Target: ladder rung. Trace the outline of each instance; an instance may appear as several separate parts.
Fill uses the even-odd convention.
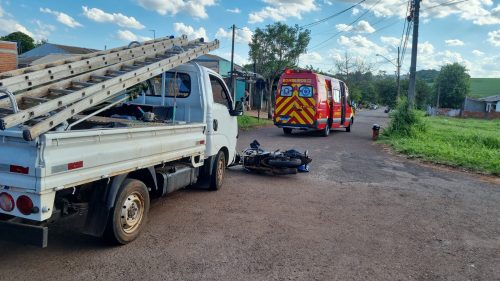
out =
[[[69,94],[75,91],[72,90],[62,89],[51,88],[50,90],[49,88],[49,92],[53,93],[62,94]]]
[[[77,81],[73,81],[72,84],[78,86],[88,87],[93,85],[96,83],[85,82]]]
[[[117,70],[111,70],[107,72],[111,74],[116,74],[121,75],[127,73],[127,71]]]
[[[21,99],[25,102],[28,102],[37,103],[44,102],[48,101],[50,100],[46,98],[36,97],[30,97],[26,96]]]
[[[103,80],[107,80],[115,77],[104,75],[92,75],[91,77],[92,79]]]

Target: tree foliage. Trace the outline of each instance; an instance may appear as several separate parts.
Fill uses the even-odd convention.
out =
[[[434,89],[439,98],[439,106],[446,108],[460,108],[464,100],[465,96],[469,94],[470,90],[470,77],[465,67],[457,63],[449,64],[442,67],[439,73],[434,84]]]
[[[287,68],[296,67],[298,59],[301,54],[305,53],[310,40],[310,30],[301,30],[297,24],[293,27],[279,22],[275,23],[267,26],[263,29],[257,28],[255,31],[249,44],[249,56],[256,66],[256,72],[265,77],[268,88],[267,93],[268,97],[268,117],[272,118],[271,114],[272,90],[280,74]]]
[[[17,42],[18,46],[18,53],[21,54],[26,52],[34,48],[35,48],[35,42],[33,38],[26,34],[18,31],[19,32],[14,32],[2,37],[0,37],[0,40],[13,42]]]

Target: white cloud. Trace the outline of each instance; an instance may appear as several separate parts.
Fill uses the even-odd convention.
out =
[[[329,0],[323,0],[323,3],[330,6],[333,5],[333,2]]]
[[[136,0],[138,4],[146,9],[155,11],[162,15],[175,15],[179,13],[184,12],[194,17],[205,19],[209,17],[206,11],[206,7],[216,5],[215,0]]]
[[[242,11],[238,8],[233,8],[235,9],[226,9],[226,11],[231,13],[240,14],[241,12]]]
[[[245,27],[241,29],[236,29],[235,34],[235,42],[248,44],[251,40],[253,33],[248,27]],[[226,30],[222,28],[219,28],[215,36],[218,38],[232,39],[232,31],[230,30]]]
[[[250,61],[245,57],[235,52],[234,55],[234,60],[235,64],[242,66],[245,65],[250,64]],[[216,50],[210,54],[213,54],[219,56],[225,59],[230,60],[231,56],[231,53],[229,52],[221,52],[220,49],[218,50]]]
[[[373,57],[377,54],[387,54],[388,52],[386,48],[380,46],[373,42],[369,40],[365,37],[360,35],[349,37],[345,36],[341,36],[337,41],[339,44],[347,48],[350,52],[355,54],[364,56]]]
[[[33,37],[33,33],[29,31],[26,27],[20,24],[0,6],[0,35],[5,35],[17,31],[22,32],[32,37]]]
[[[446,45],[449,46],[463,46],[464,44],[464,42],[458,39],[448,39],[450,40],[445,40]]]
[[[275,21],[282,21],[291,18],[295,18],[302,19],[302,14],[315,11],[318,9],[316,5],[314,0],[262,0],[268,5],[259,11],[250,13],[248,22],[252,24],[262,22],[268,19]]]
[[[499,29],[495,31],[488,32],[488,37],[487,41],[492,45],[496,47],[500,47],[500,29]]]
[[[133,17],[129,17],[120,13],[107,13],[100,9],[96,8],[90,8],[90,9],[86,6],[82,6],[84,16],[93,21],[101,23],[114,23],[122,27],[137,29],[142,29],[146,26],[143,25],[137,20]]]
[[[393,37],[381,36],[380,38],[381,42],[388,45],[392,47],[397,46],[400,44],[400,38]]]
[[[480,56],[479,57],[484,55],[485,53],[478,50],[473,50],[472,53],[473,54],[476,56]]]
[[[35,32],[34,37],[32,37],[36,40],[43,40],[48,38],[50,34],[56,30],[56,27],[52,25],[48,24],[46,24],[38,20],[33,21],[33,23],[38,27],[34,30]]]
[[[426,41],[422,43],[419,43],[418,46],[418,53],[424,55],[430,55],[434,53],[434,47],[430,42]]]
[[[300,55],[299,60],[300,65],[305,66],[312,65],[314,66],[319,64],[321,65],[325,63],[325,59],[322,57],[320,53],[316,52],[311,52],[309,53],[308,53]]]
[[[82,27],[82,25],[73,18],[70,16],[64,13],[52,10],[48,8],[40,8],[40,12],[54,15],[55,16],[57,21],[69,27],[73,28],[78,27]]]
[[[116,37],[117,38],[121,40],[128,41],[145,41],[152,40],[152,38],[145,36],[139,36],[128,30],[118,30]]]
[[[338,24],[335,26],[338,31],[342,31],[347,32],[345,31],[350,31],[358,33],[371,33],[375,32],[375,29],[371,26],[369,22],[363,20],[359,21],[356,25],[352,26],[345,24]]]
[[[352,11],[352,15],[354,16],[359,14],[360,10],[357,8],[353,8]]]
[[[202,27],[196,30],[191,26],[187,25],[183,23],[177,23],[179,22],[175,23],[174,24],[174,31],[179,35],[187,35],[190,40],[200,38],[204,38],[205,40],[209,40],[205,29]]]

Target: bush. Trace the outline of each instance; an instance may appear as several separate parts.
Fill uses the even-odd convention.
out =
[[[391,115],[391,120],[387,129],[382,132],[386,136],[394,136],[409,137],[414,136],[417,132],[421,132],[425,131],[425,124],[422,117],[414,109],[409,109],[407,100],[403,98],[398,101],[397,106],[395,110]]]

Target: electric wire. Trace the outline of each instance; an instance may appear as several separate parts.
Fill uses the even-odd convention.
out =
[[[324,22],[328,21],[328,20],[338,16],[350,10],[368,0],[363,0],[345,9],[334,14],[319,20],[315,21],[311,23],[300,26],[300,28],[309,28]]]

